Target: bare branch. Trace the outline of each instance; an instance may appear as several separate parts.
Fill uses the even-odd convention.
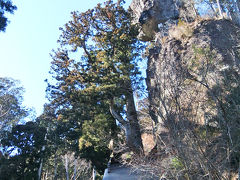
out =
[[[114,100],[112,99],[110,103],[110,112],[114,118],[120,122],[124,127],[126,126],[128,122],[123,119],[121,115],[120,115],[115,111],[113,105],[114,107]]]

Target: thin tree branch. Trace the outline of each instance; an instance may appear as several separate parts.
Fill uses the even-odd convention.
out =
[[[124,120],[121,115],[120,115],[115,111],[113,106],[114,104],[114,100],[112,99],[110,103],[110,112],[114,118],[120,122],[123,126],[126,126],[127,125],[127,121]]]

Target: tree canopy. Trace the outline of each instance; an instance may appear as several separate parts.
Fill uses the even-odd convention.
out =
[[[12,126],[16,124],[22,119],[28,115],[28,111],[27,110],[22,104],[23,98],[23,94],[24,90],[21,86],[19,82],[19,81],[9,78],[0,78],[0,134],[7,130],[11,130]]]
[[[38,175],[37,173],[39,168],[40,163],[40,159],[42,155],[42,150],[41,152],[42,147],[45,143],[44,137],[46,133],[46,127],[40,127],[37,123],[29,121],[25,124],[17,125],[12,128],[12,131],[7,133],[5,137],[1,140],[1,144],[2,144],[4,148],[4,152],[8,153],[9,157],[0,158],[1,162],[4,166],[0,166],[0,174],[1,178],[5,179],[9,179],[10,177],[14,178],[23,179],[37,179]]]
[[[182,13],[172,22],[163,23],[164,36],[160,36],[162,26],[149,33],[157,40],[149,42],[148,53],[148,82],[149,98],[144,98],[139,94],[134,97],[135,91],[143,88],[143,77],[139,69],[138,65],[141,60],[145,45],[138,40],[139,30],[138,24],[132,24],[132,16],[130,11],[123,8],[124,0],[118,0],[115,4],[113,0],[108,0],[103,4],[99,4],[85,12],[72,11],[72,18],[64,27],[60,28],[59,48],[54,50],[51,55],[52,59],[50,72],[53,78],[46,80],[48,84],[46,91],[49,102],[45,104],[43,113],[33,121],[29,122],[20,121],[30,113],[22,104],[24,90],[17,80],[9,78],[0,78],[0,179],[87,179],[91,177],[93,166],[102,175],[111,156],[114,162],[122,152],[129,151],[125,155],[125,163],[129,163],[149,174],[158,177],[165,175],[170,178],[177,179],[181,177],[189,179],[204,178],[220,179],[228,171],[236,171],[239,166],[240,145],[238,136],[240,135],[239,120],[240,113],[239,68],[235,70],[235,63],[231,68],[225,67],[218,70],[210,70],[217,61],[215,52],[209,47],[198,47],[191,43],[199,43],[208,32],[208,28],[202,31],[201,26],[209,27],[209,31],[222,26],[217,22],[226,15],[235,22],[240,24],[240,4],[239,0],[185,0],[173,1]],[[10,0],[0,0],[0,31],[4,31],[8,23],[5,13],[13,13],[16,8]],[[231,56],[237,59],[238,49],[237,30],[232,33],[224,33],[236,38],[225,38],[236,42],[230,49],[236,50]],[[213,17],[214,21],[217,25],[207,25],[212,20],[198,19],[200,12],[199,7],[203,8],[202,12]],[[191,35],[178,38],[167,34],[167,28],[176,30],[180,34],[184,31]],[[149,148],[149,154],[144,157],[141,135]],[[209,80],[218,82],[208,87],[208,73],[215,74]],[[217,73],[222,75],[221,81],[218,81]],[[157,23],[151,19],[151,23],[157,28]],[[110,147],[117,145],[118,151]],[[216,38],[225,36],[213,34]],[[224,50],[228,43],[219,49]],[[196,39],[189,41],[194,35]],[[212,38],[208,43],[214,43]],[[231,21],[220,20],[227,23]],[[225,30],[219,28],[218,32]],[[139,101],[135,103],[137,97]]]
[[[5,31],[6,29],[6,25],[7,27],[8,20],[6,16],[6,13],[11,13],[12,15],[17,8],[15,5],[13,5],[11,0],[0,0],[0,31]]]
[[[131,24],[131,14],[122,7],[123,1],[118,1],[118,3],[114,3],[110,0],[103,5],[98,4],[95,8],[82,13],[76,12],[72,12],[72,20],[67,23],[64,28],[61,28],[62,33],[59,40],[61,46],[52,56],[53,59],[51,69],[55,83],[49,85],[47,91],[53,106],[55,106],[57,111],[58,119],[69,121],[74,121],[81,129],[84,121],[88,121],[92,122],[97,121],[100,114],[109,121],[115,121],[116,118],[124,127],[127,135],[131,132],[127,139],[128,146],[133,149],[138,150],[142,148],[141,138],[133,95],[133,90],[141,87],[141,76],[137,64],[141,57],[142,44],[137,40],[138,30],[137,25]],[[124,113],[127,118],[123,118]]]

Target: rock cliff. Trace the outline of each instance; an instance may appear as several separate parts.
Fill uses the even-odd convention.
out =
[[[181,118],[186,119],[190,119],[196,122],[205,123],[210,121],[217,113],[221,104],[218,98],[223,91],[226,93],[221,86],[233,86],[234,82],[230,82],[230,79],[239,78],[239,64],[240,50],[239,44],[240,38],[239,31],[239,27],[227,20],[191,20],[188,18],[189,22],[186,22],[182,17],[184,16],[182,5],[183,1],[166,0],[133,0],[131,7],[135,15],[135,22],[141,23],[142,29],[142,39],[151,41],[148,51],[147,86],[149,93],[150,108],[152,119],[157,123],[176,115],[176,113],[181,114]],[[194,11],[189,4],[184,12],[193,18]],[[183,19],[179,21],[175,18]],[[209,97],[211,97],[211,102],[209,102]],[[232,76],[228,80],[228,76]]]
[[[134,23],[138,23],[142,26],[141,27],[139,38],[143,40],[144,41],[148,41],[153,40],[155,36],[155,32],[160,30],[166,32],[168,29],[168,27],[176,23],[178,19],[183,19],[188,22],[189,22],[193,21],[197,14],[195,9],[191,2],[192,1],[184,0],[133,0],[130,6],[131,11],[132,10],[134,18]]]
[[[135,23],[139,23],[141,27],[140,38],[149,44],[146,52],[148,60],[147,75],[146,82],[149,95],[149,103],[150,115],[155,125],[154,131],[157,145],[151,153],[154,158],[159,160],[154,160],[155,165],[152,171],[156,169],[156,173],[167,170],[166,174],[173,179],[178,179],[180,176],[189,179],[202,179],[201,177],[209,179],[231,179],[236,173],[239,168],[240,142],[239,138],[240,132],[240,37],[240,27],[229,20],[216,18],[205,18],[200,17],[196,18],[197,13],[191,3],[191,0],[187,1],[183,0],[176,1],[154,0],[148,1],[138,0],[134,0],[131,6],[135,15]],[[173,163],[180,171],[172,171]],[[231,172],[235,172],[232,176]]]
[[[204,20],[200,22],[189,24],[180,24],[170,29],[169,36],[165,37],[156,34],[156,41],[149,50],[147,74],[147,86],[149,91],[149,95],[151,114],[156,123],[161,122],[169,116],[176,113],[181,108],[182,117],[186,118],[190,118],[197,122],[205,123],[210,120],[210,116],[216,115],[219,103],[217,99],[220,95],[218,91],[223,93],[225,85],[229,87],[237,85],[231,82],[231,78],[239,78],[240,69],[239,50],[240,37],[239,33],[240,29],[228,20]],[[209,95],[215,103],[209,102]]]

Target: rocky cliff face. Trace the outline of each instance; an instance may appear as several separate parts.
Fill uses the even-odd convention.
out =
[[[239,139],[240,131],[240,38],[240,27],[228,20],[220,19],[194,19],[194,8],[191,8],[191,0],[188,1],[182,0],[178,2],[186,2],[180,5],[175,1],[168,1],[168,6],[164,7],[164,0],[153,0],[149,6],[149,1],[134,0],[132,5],[135,9],[137,22],[142,26],[140,39],[150,42],[147,51],[148,58],[147,77],[146,81],[149,94],[149,101],[150,115],[155,124],[155,134],[157,147],[149,154],[159,159],[150,164],[156,164],[152,170],[158,172],[167,170],[171,173],[166,173],[169,179],[177,179],[181,176],[188,179],[202,179],[203,177],[209,179],[231,179],[239,168],[240,143]],[[188,168],[178,167],[180,171],[171,171],[174,157],[177,162],[185,164]],[[163,8],[157,9],[154,4]],[[168,12],[164,13],[165,7]],[[226,156],[230,157],[226,160]],[[231,172],[235,172],[232,176]]]
[[[141,39],[144,41],[148,41],[153,40],[155,36],[155,32],[160,30],[166,32],[167,29],[168,31],[168,27],[176,23],[178,19],[183,19],[188,22],[193,21],[194,17],[196,16],[196,12],[193,6],[189,0],[133,0],[130,6],[131,11],[132,10],[134,18],[134,23],[138,23],[141,25],[141,29],[139,37]]]
[[[189,22],[183,21],[177,21],[176,18],[182,19],[184,12],[182,7],[185,1],[163,0],[153,0],[149,1],[139,0],[134,0],[131,7],[135,15],[135,21],[142,25],[142,34],[143,40],[152,40],[148,53],[147,84],[149,92],[151,115],[154,121],[158,123],[170,118],[190,120],[199,123],[205,123],[210,121],[215,116],[224,116],[219,114],[219,108],[223,102],[218,98],[228,91],[222,87],[226,86],[231,87],[235,85],[231,80],[239,78],[240,49],[239,45],[240,37],[239,32],[240,28],[227,20],[204,20],[194,21],[189,18],[194,16],[193,7],[191,10],[191,4],[186,5],[185,12],[189,16],[183,20],[189,20]]]
[[[240,64],[239,55],[240,49],[239,45],[240,41],[239,28],[227,20],[208,20],[190,24],[181,24],[171,29],[167,37],[156,36],[156,41],[149,51],[147,75],[147,85],[149,92],[150,107],[152,117],[156,123],[167,119],[177,114],[181,115],[181,118],[194,120],[195,122],[206,123],[217,114],[219,103],[218,98],[222,96],[228,90],[224,90],[226,86],[230,87],[239,86],[233,82],[238,79],[240,75]]]

